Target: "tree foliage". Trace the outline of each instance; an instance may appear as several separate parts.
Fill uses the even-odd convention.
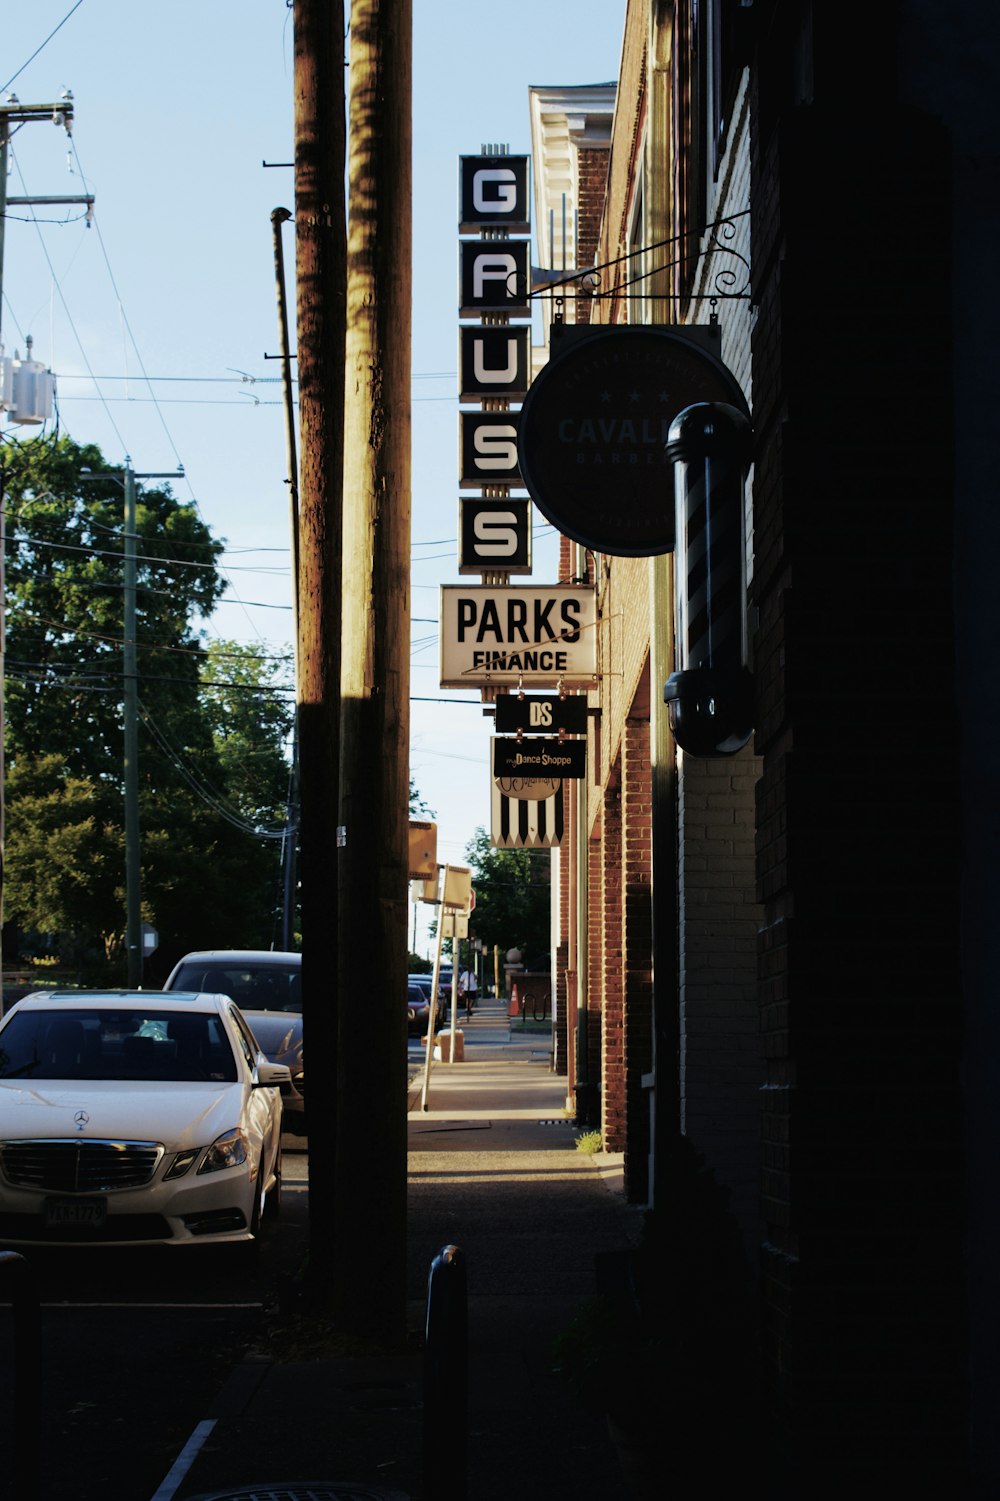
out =
[[[427,803],[420,792],[412,776],[409,780],[409,815],[415,819],[419,818],[432,819],[436,817],[434,811]]]
[[[121,472],[109,469],[98,449],[65,438],[7,442],[0,453],[3,499],[7,514],[7,852],[4,915],[77,962],[119,956],[124,920],[123,783],[124,490]],[[218,643],[207,648],[197,622],[207,620],[226,587],[217,570],[224,543],[213,537],[194,506],[178,501],[168,483],[149,488],[136,481],[137,639],[142,910],[161,936],[149,981],[186,949],[199,946],[267,946],[273,938],[280,840],[261,837],[261,828],[279,836],[286,817],[288,706],[279,689],[286,666],[275,656]]]
[[[536,962],[548,953],[550,945],[550,864],[548,851],[525,849],[493,849],[485,830],[479,827],[466,848],[477,902],[470,923],[470,935],[480,938],[486,948],[498,946],[503,954],[512,947],[520,949],[526,962]]]
[[[107,777],[120,760],[124,582],[123,481],[119,471],[108,469],[98,448],[62,438],[6,444],[3,453],[3,483],[7,520],[7,756],[60,752],[73,771]],[[155,712],[169,714],[175,729],[183,718],[188,734],[195,730],[200,642],[191,629],[191,618],[208,616],[224,590],[216,567],[224,545],[213,539],[194,507],[176,501],[168,484],[148,489],[137,482],[136,530],[139,559],[136,628],[142,694]]]
[[[212,742],[228,793],[240,816],[263,827],[284,824],[289,794],[293,692],[290,654],[274,651],[263,642],[259,648],[221,639],[210,643],[201,663],[200,682],[202,707],[211,731]]]
[[[121,944],[121,912],[124,905],[124,842],[120,799],[110,782],[71,775],[58,754],[21,758],[10,767],[6,785],[7,817],[4,896],[6,908],[23,926],[49,936],[78,932],[91,934],[107,958],[116,958]]]

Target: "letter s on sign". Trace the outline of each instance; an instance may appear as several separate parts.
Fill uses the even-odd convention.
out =
[[[473,179],[473,201],[476,212],[487,213],[498,211],[507,212],[514,210],[516,199],[516,175],[511,168],[489,169],[481,168],[475,172]],[[498,184],[495,193],[491,193],[487,188],[487,184]]]
[[[576,642],[581,638],[580,617],[581,607],[579,601],[570,599],[562,602],[560,610],[560,615],[564,628],[560,634],[563,641],[570,642]]]
[[[490,428],[478,427],[474,433],[475,464],[477,469],[509,471],[517,469],[516,428],[508,423]]]
[[[473,528],[476,541],[476,552],[478,556],[495,558],[513,556],[517,550],[517,515],[512,512],[478,512],[473,519]]]

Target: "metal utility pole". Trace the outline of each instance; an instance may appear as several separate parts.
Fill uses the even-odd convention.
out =
[[[89,214],[94,202],[93,195],[80,195],[37,197],[7,197],[9,145],[12,125],[18,128],[29,123],[47,119],[71,133],[73,118],[72,96],[68,94],[56,104],[22,105],[12,93],[0,106],[0,356],[3,351],[2,329],[3,275],[7,210],[9,206],[29,206],[45,204],[86,205]],[[4,689],[5,675],[5,579],[6,511],[5,486],[0,478],[0,933],[2,933],[3,913],[5,831],[5,775],[3,750],[5,737]],[[2,970],[2,948],[0,948],[0,970]]]
[[[127,986],[135,989],[142,985],[144,962],[141,907],[141,849],[139,799],[137,616],[136,612],[137,582],[136,479],[176,479],[184,469],[136,474],[127,455],[122,472],[124,489],[123,670],[124,776]]]
[[[343,430],[346,248],[345,172],[344,11],[342,0],[294,0],[295,191],[297,319],[300,451],[298,546],[297,723],[299,743],[304,1029],[312,1063],[311,1096],[318,1108],[308,1110],[309,1144],[310,1290],[319,1301],[333,1298],[334,1227],[346,1220],[361,1240],[360,1227],[336,1192],[335,1159],[338,1130],[335,1078],[338,1067],[337,907],[338,901],[337,837],[339,780]]]
[[[123,654],[124,776],[126,890],[126,938],[127,984],[131,989],[141,986],[143,961],[141,922],[141,866],[138,771],[138,693],[136,620],[137,553],[135,476],[128,455],[125,462]]]
[[[410,641],[410,392],[412,193],[412,0],[355,0],[351,7],[349,216],[345,417],[344,614],[341,745],[340,982],[342,992],[357,1001],[341,1034],[337,1175],[336,1282],[340,1320],[359,1331],[398,1341],[405,1331],[406,1104],[405,990],[407,977],[409,663]]]
[[[142,985],[144,955],[143,950],[141,904],[141,844],[139,802],[137,603],[138,537],[136,526],[137,479],[174,479],[183,476],[183,469],[135,474],[130,456],[126,455],[123,469],[107,469],[95,472],[82,471],[84,479],[111,478],[122,486],[124,493],[123,533],[123,770],[126,906],[125,940],[128,988],[138,988]]]

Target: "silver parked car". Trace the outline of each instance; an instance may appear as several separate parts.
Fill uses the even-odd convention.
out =
[[[0,1245],[180,1245],[255,1241],[263,1221],[278,1211],[281,1177],[281,1085],[288,1083],[288,1068],[268,1062],[235,1004],[221,996],[179,993],[169,997],[153,991],[39,991],[15,1004],[0,1023]]]
[[[285,1064],[290,1069],[290,1084],[283,1090],[286,1128],[301,1134],[305,1128],[303,1041],[301,990],[301,954],[296,952],[222,949],[190,952],[182,958],[170,973],[163,989],[206,992],[230,996],[245,1016],[266,1057],[272,1062]]]

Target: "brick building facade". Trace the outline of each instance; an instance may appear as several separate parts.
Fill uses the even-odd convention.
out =
[[[726,1200],[746,1256],[757,1322],[758,1474],[778,1495],[881,1494],[889,1484],[956,1495],[993,1495],[1000,1477],[1000,1446],[992,1419],[1000,1384],[993,1166],[999,1133],[996,911],[1000,689],[994,664],[999,622],[989,560],[996,557],[995,313],[979,296],[989,283],[997,135],[992,85],[1000,73],[997,23],[969,6],[950,12],[919,0],[867,14],[862,45],[855,17],[810,3],[628,0],[613,117],[585,120],[595,90],[549,90],[531,105],[537,203],[548,193],[545,135],[581,152],[564,176],[580,195],[575,267],[597,267],[597,291],[568,293],[558,311],[567,321],[697,327],[737,379],[753,415],[753,466],[746,486],[748,622],[755,695],[755,739],[736,756],[699,760],[673,745],[661,692],[674,660],[672,561],[606,556],[563,542],[562,576],[594,579],[600,607],[602,680],[589,696],[588,782],[565,797],[568,835],[559,854],[558,1053],[579,1118],[625,1154],[628,1196],[669,1213],[678,1139],[693,1147]]]

